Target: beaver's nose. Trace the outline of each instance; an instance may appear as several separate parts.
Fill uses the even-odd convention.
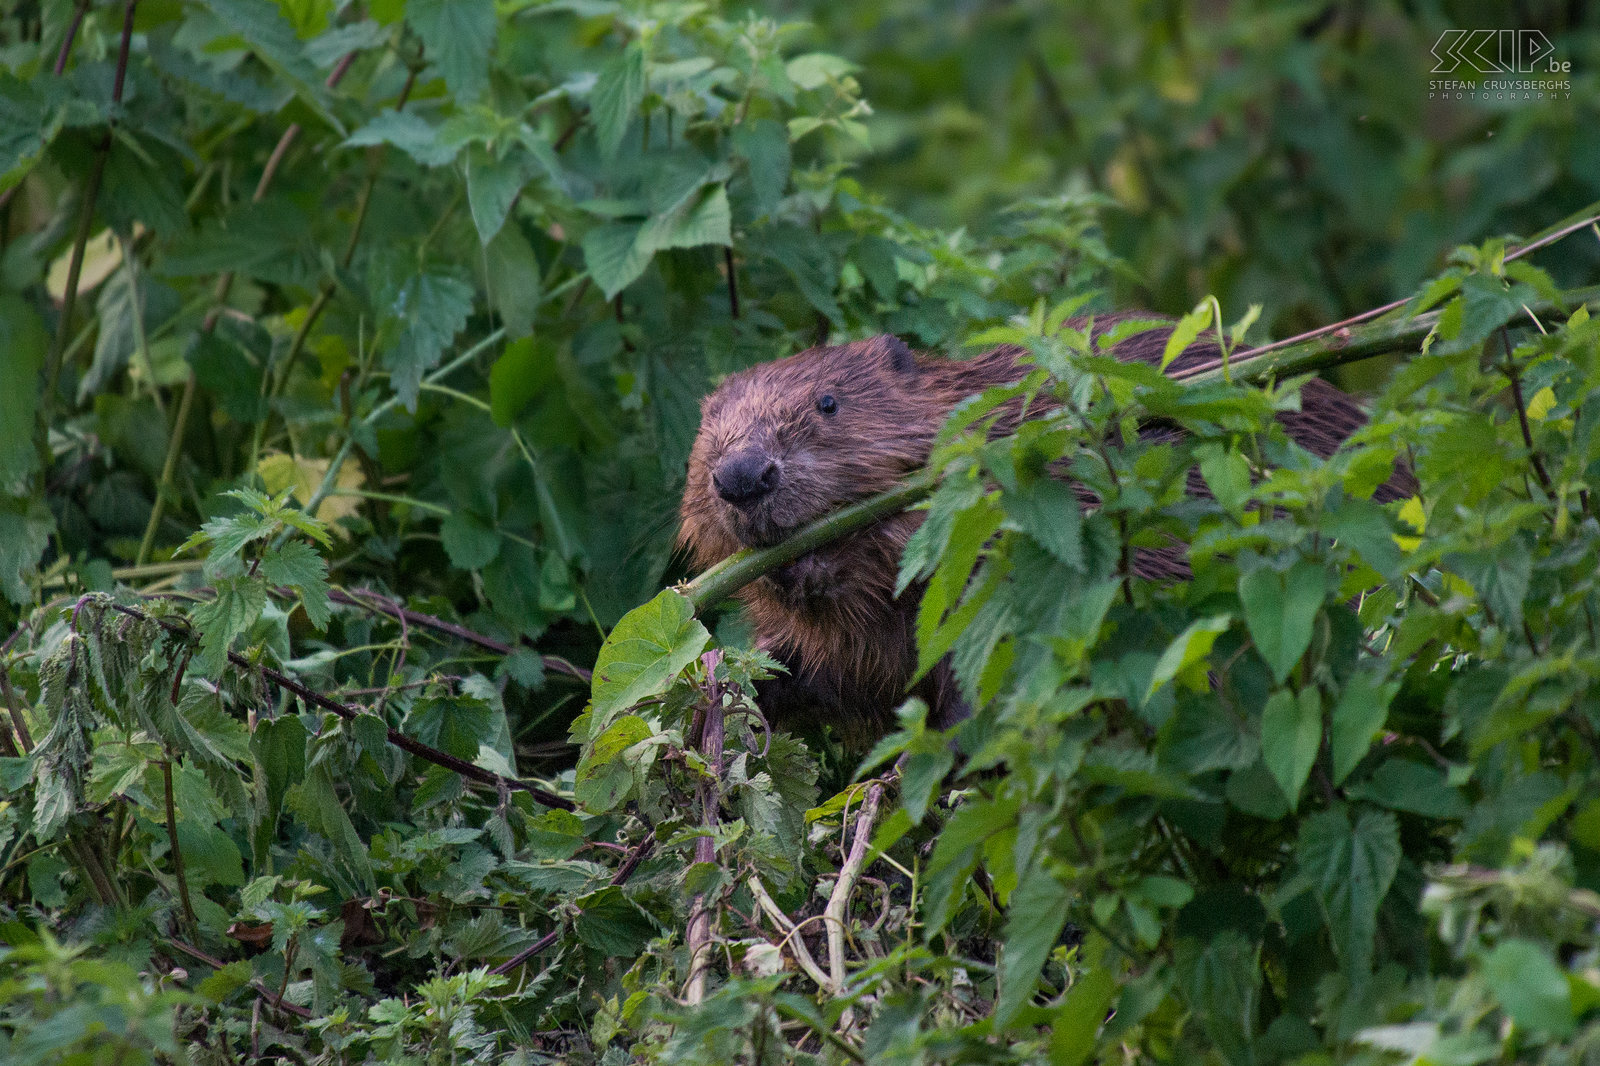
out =
[[[759,451],[748,450],[739,452],[722,459],[713,472],[712,481],[719,495],[728,502],[739,507],[746,507],[760,500],[777,486],[778,470],[774,460]]]

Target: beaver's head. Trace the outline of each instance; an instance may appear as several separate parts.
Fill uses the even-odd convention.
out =
[[[884,490],[924,463],[943,410],[919,385],[920,371],[912,351],[896,337],[882,336],[871,340],[813,349],[729,376],[702,404],[702,425],[691,452],[682,512],[682,541],[705,567],[740,547],[766,546],[782,540],[793,530],[844,505]]]

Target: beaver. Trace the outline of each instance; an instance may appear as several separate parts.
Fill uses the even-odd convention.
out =
[[[955,404],[992,386],[1016,383],[1031,369],[1020,347],[1002,346],[963,362],[915,353],[901,340],[888,335],[846,344],[818,347],[730,375],[702,403],[702,424],[689,456],[679,540],[703,569],[740,548],[774,545],[804,523],[892,487],[926,463],[937,432]],[[892,710],[910,693],[927,702],[929,725],[944,729],[969,714],[946,659],[906,691],[916,669],[915,592],[895,597],[901,553],[924,515],[903,511],[803,556],[746,586],[739,594],[753,623],[757,644],[789,671],[758,687],[758,703],[775,721],[827,720],[858,739],[879,732],[892,721]],[[1324,459],[1367,420],[1360,406],[1336,387],[1315,378],[1301,388],[1301,409],[1278,416],[1292,439]],[[1112,347],[1116,358],[1159,364],[1171,329],[1164,326],[1135,333]],[[1131,568],[1142,576],[1169,580],[1187,572],[1181,547],[1138,552]],[[1218,358],[1215,343],[1188,346],[1168,368],[1168,373]],[[1066,323],[1097,338],[1125,315]],[[1377,492],[1379,500],[1409,496],[1403,471]],[[1003,408],[992,435],[1014,431],[1020,412]],[[1189,492],[1205,492],[1197,473],[1190,473]]]

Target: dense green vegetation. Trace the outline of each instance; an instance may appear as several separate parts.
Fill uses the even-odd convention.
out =
[[[465,0],[26,0],[0,12],[0,757],[0,1061],[1038,1062],[1587,1062],[1600,1052],[1600,327],[1588,312],[1600,297],[1600,40],[1574,3],[1518,11],[1572,70],[1556,100],[1428,100],[1439,34],[1502,23],[1468,5],[918,3],[717,5]],[[888,331],[955,356],[1004,340],[1032,350],[1036,372],[959,410],[913,490],[928,512],[902,573],[925,588],[917,626],[925,664],[947,655],[977,715],[947,736],[926,731],[916,702],[866,758],[829,737],[774,734],[750,696],[772,664],[750,649],[726,577],[687,583],[672,531],[699,400],[724,373],[816,342]],[[1142,305],[1239,349],[1394,302],[1389,316],[1180,381],[1106,358],[1068,317]],[[1372,426],[1326,462],[1290,445],[1272,415],[1297,403],[1301,370],[1330,369],[1371,392]],[[1187,542],[1193,580],[1157,585],[1125,573],[1131,549]],[[1043,417],[991,442],[985,418],[1024,393]],[[1415,497],[1381,505],[1371,495],[1399,463],[1417,474]],[[1065,467],[1100,500],[1088,514],[1047,470]],[[1133,431],[1154,418],[1189,431],[1157,443]],[[1212,495],[1183,491],[1196,467]]]

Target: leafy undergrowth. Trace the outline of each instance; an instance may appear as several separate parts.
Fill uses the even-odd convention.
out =
[[[1109,101],[1078,148],[1095,155],[1127,114],[1163,123],[1159,153],[1134,133],[1081,184],[968,165],[946,210],[999,198],[1014,205],[971,229],[937,230],[896,212],[860,173],[952,180],[906,130],[953,120],[947,111],[878,123],[895,155],[872,157],[862,78],[905,70],[897,96],[949,67],[908,54],[865,71],[800,24],[682,4],[221,0],[73,5],[53,0],[0,14],[0,344],[9,378],[0,409],[0,1060],[53,1062],[1073,1063],[1576,1062],[1600,1054],[1600,605],[1599,330],[1585,227],[1461,249],[1419,285],[1438,248],[1397,244],[1388,269],[1413,299],[1386,318],[1257,356],[1209,298],[1179,329],[1218,337],[1231,359],[1176,380],[1110,359],[1066,322],[1128,292],[1114,197],[1150,217],[1136,266],[1170,290],[1198,255],[1248,297],[1291,256],[1293,316],[1344,304],[1335,251],[1390,242],[1405,226],[1365,203],[1425,204],[1431,226],[1534,230],[1590,186],[1573,114],[1600,89],[1574,78],[1579,101],[1457,120],[1466,133],[1314,210],[1276,194],[1311,167],[1397,142],[1433,146],[1428,116],[1350,96],[1302,127],[1306,70],[1359,66],[1370,45],[1254,13],[1152,33],[1132,82],[1120,52],[1086,54]],[[869,754],[774,730],[752,698],[770,670],[726,607],[729,579],[677,585],[671,526],[698,400],[722,373],[829,338],[885,330],[928,348],[1024,344],[1037,371],[956,411],[924,480],[926,520],[904,559],[925,667],[947,656],[975,715],[947,736],[929,732],[915,702]],[[1394,355],[1365,431],[1325,462],[1290,444],[1273,416],[1298,404],[1297,373],[1376,353]],[[1193,575],[1159,585],[1129,574],[1136,552],[1183,543]],[[1006,57],[1043,73],[1073,27],[1046,4],[1036,51]],[[1020,25],[984,14],[965,64],[1004,52]],[[1024,399],[1037,418],[1002,440],[984,432],[997,405]],[[1233,70],[1226,93],[1193,101],[1207,61]],[[1384,15],[1426,50],[1437,28],[1398,9]],[[1372,496],[1401,467],[1418,487],[1392,504]],[[1020,104],[967,154],[1036,114]]]

